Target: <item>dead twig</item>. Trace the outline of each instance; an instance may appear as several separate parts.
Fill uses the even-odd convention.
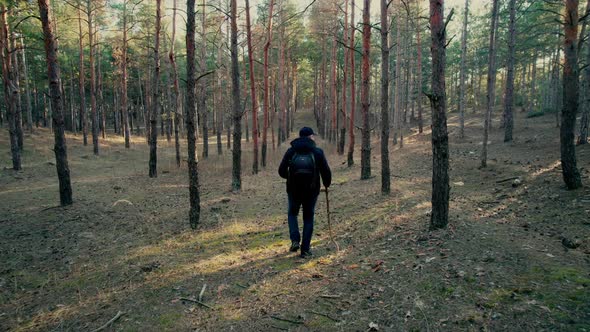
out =
[[[120,311],[118,311],[116,315],[111,319],[103,325],[96,329],[91,332],[97,332],[105,329],[108,327],[122,316],[124,313]]]
[[[279,316],[271,315],[270,317],[276,320],[287,322],[294,324],[304,324],[304,322],[302,321],[297,321],[280,317]]]
[[[199,304],[200,305],[209,309],[214,310],[214,308],[198,300],[187,298],[180,298],[180,300],[187,301]]]
[[[313,314],[322,316],[327,318],[335,322],[339,322],[339,320],[335,318],[332,317],[328,314],[323,313],[311,310],[308,310],[308,312]]]
[[[324,294],[320,295],[319,296],[319,297],[324,298],[339,298],[342,296],[338,295]]]
[[[198,298],[200,302],[202,302],[202,298],[207,286],[207,284],[204,284],[199,294],[199,297]]]

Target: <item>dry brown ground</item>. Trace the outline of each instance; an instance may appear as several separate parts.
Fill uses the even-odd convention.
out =
[[[159,178],[147,178],[147,149],[143,139],[135,138],[132,150],[125,150],[120,137],[101,141],[101,156],[93,157],[91,147],[82,147],[80,137],[68,136],[75,204],[65,208],[54,207],[58,201],[50,134],[42,129],[26,139],[23,171],[0,170],[0,330],[71,331],[96,329],[121,311],[125,314],[108,329],[127,331],[154,331],[223,330],[246,331],[289,330],[367,331],[372,326],[382,331],[489,330],[545,330],[590,331],[590,146],[579,147],[578,156],[586,188],[576,191],[565,191],[559,167],[558,133],[551,115],[526,120],[519,113],[515,143],[502,144],[500,129],[492,130],[489,168],[478,170],[481,134],[481,117],[469,116],[466,140],[457,139],[456,117],[451,116],[451,220],[447,231],[427,232],[431,165],[429,135],[410,135],[402,149],[392,148],[393,192],[389,198],[381,196],[379,176],[360,182],[360,166],[346,167],[344,158],[326,148],[334,174],[331,201],[334,231],[342,251],[336,252],[328,237],[324,197],[318,205],[313,260],[303,260],[287,252],[286,197],[283,182],[275,172],[283,147],[273,154],[268,169],[256,176],[250,175],[250,160],[244,160],[244,190],[239,194],[230,193],[230,155],[216,156],[214,143],[211,158],[200,163],[203,208],[201,228],[195,232],[188,227],[187,170],[174,168],[172,144],[160,141]],[[10,166],[6,129],[0,135],[1,165]],[[206,283],[203,300],[211,309],[179,298],[196,298]],[[576,249],[566,249],[562,244],[563,237],[582,244]],[[497,181],[516,176],[522,177],[521,186]],[[379,156],[373,156],[373,173],[379,175]],[[303,114],[299,123],[311,122],[308,114]],[[376,139],[373,153],[379,152]]]

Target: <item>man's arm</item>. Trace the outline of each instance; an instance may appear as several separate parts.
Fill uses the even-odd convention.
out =
[[[324,154],[323,150],[322,150],[318,148],[317,150],[318,152],[318,156],[317,160],[319,169],[323,183],[326,188],[330,186],[331,185],[332,177],[331,171],[326,158]]]
[[[292,160],[293,153],[293,149],[289,148],[286,152],[280,164],[278,172],[281,177],[287,179],[288,177],[288,169],[291,158]]]

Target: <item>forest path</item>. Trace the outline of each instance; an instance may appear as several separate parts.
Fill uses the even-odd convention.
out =
[[[334,173],[331,200],[333,231],[342,251],[336,252],[328,237],[324,197],[319,197],[313,259],[304,260],[287,251],[289,243],[286,221],[286,192],[276,170],[286,144],[269,153],[269,167],[256,176],[249,174],[249,153],[244,153],[242,193],[230,192],[231,157],[228,153],[201,161],[202,225],[196,233],[187,224],[188,198],[186,167],[174,168],[174,145],[160,140],[160,173],[158,179],[147,178],[147,147],[143,138],[134,138],[132,149],[127,151],[117,136],[104,141],[101,157],[93,157],[89,147],[82,147],[80,137],[68,136],[75,202],[70,208],[55,208],[57,191],[51,147],[51,134],[43,130],[28,138],[23,172],[1,171],[0,180],[0,328],[10,330],[88,330],[100,326],[120,311],[126,314],[113,325],[116,330],[142,331],[223,330],[364,330],[377,325],[382,330],[490,329],[495,330],[577,330],[590,329],[589,187],[572,193],[564,190],[558,165],[558,132],[549,116],[525,120],[520,113],[516,123],[527,126],[516,132],[517,142],[507,145],[500,143],[501,131],[492,131],[489,168],[479,171],[480,117],[470,115],[466,140],[455,139],[457,118],[451,113],[451,220],[448,231],[427,232],[430,194],[430,137],[410,133],[403,148],[392,147],[392,195],[381,196],[379,176],[360,182],[360,166],[346,167],[345,156],[338,156],[327,142],[317,142],[326,152]],[[577,149],[585,184],[589,183],[590,150],[587,146]],[[311,111],[297,114],[297,126],[313,125]],[[0,134],[0,154],[7,156],[6,131]],[[562,238],[582,243],[577,249],[564,249]],[[202,300],[209,308],[180,298],[197,298],[205,284]],[[511,181],[497,182],[518,175],[523,184],[512,188]],[[379,174],[379,155],[372,155],[373,174]],[[373,153],[378,151],[375,137]]]

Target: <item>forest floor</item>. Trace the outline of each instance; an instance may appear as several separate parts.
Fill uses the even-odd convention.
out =
[[[576,191],[566,191],[562,182],[559,159],[558,130],[552,115],[527,119],[518,113],[514,143],[504,144],[497,120],[492,131],[488,168],[478,169],[481,146],[481,115],[468,114],[466,138],[459,140],[456,113],[449,118],[451,171],[450,226],[445,230],[429,232],[431,158],[429,132],[406,136],[403,148],[393,146],[391,156],[393,193],[387,197],[381,196],[378,139],[374,138],[372,163],[374,178],[361,182],[358,150],[353,168],[324,141],[318,142],[326,151],[335,177],[330,191],[333,231],[341,250],[337,252],[328,237],[325,198],[321,196],[317,207],[312,259],[305,260],[290,252],[286,216],[286,192],[276,170],[286,144],[271,153],[268,168],[257,175],[251,175],[249,153],[244,153],[243,190],[238,194],[230,192],[231,154],[217,156],[214,136],[209,159],[200,161],[202,223],[196,232],[188,226],[188,194],[186,165],[177,170],[174,164],[174,145],[163,140],[159,144],[159,177],[147,178],[147,147],[143,138],[134,138],[132,148],[126,151],[119,136],[101,140],[101,156],[93,156],[91,146],[83,147],[80,136],[67,136],[75,204],[60,208],[50,132],[41,129],[26,137],[23,171],[7,170],[10,162],[6,129],[0,135],[0,190],[0,330],[29,331],[63,331],[94,330],[113,318],[119,311],[124,314],[106,330],[129,331],[263,331],[282,330],[305,331],[338,331],[535,330],[590,331],[590,145],[578,147],[578,161],[586,187]],[[309,112],[298,115],[298,123],[315,126]],[[197,299],[202,292],[201,305],[182,298]],[[513,186],[512,177],[520,177],[521,185]]]

